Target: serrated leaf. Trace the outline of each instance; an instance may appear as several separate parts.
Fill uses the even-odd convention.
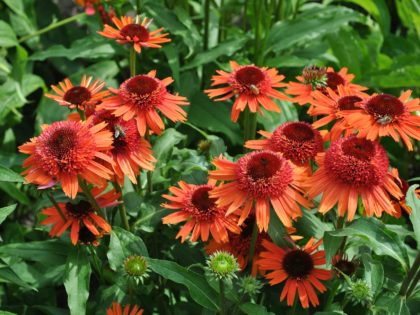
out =
[[[11,214],[16,208],[17,204],[13,204],[15,205],[12,205],[0,208],[0,224],[4,223],[3,222],[9,214]]]

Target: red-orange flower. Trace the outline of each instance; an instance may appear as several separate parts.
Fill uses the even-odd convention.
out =
[[[325,92],[315,91],[312,94],[313,99],[311,103],[312,105],[308,112],[312,116],[326,116],[312,123],[314,128],[320,128],[332,122],[335,122],[330,131],[330,138],[333,142],[343,135],[347,136],[351,135],[354,131],[343,118],[342,114],[350,110],[357,109],[357,104],[369,96],[361,92],[356,93],[352,91],[347,87],[339,85],[335,91],[327,87]]]
[[[102,123],[91,126],[89,121],[85,122],[75,121],[61,121],[48,125],[42,126],[42,133],[19,147],[20,152],[31,155],[24,162],[23,167],[27,168],[23,173],[27,182],[30,182],[41,186],[40,189],[50,187],[59,182],[65,194],[71,198],[75,198],[79,187],[78,180],[78,175],[89,182],[99,186],[104,184],[104,179],[111,179],[112,171],[107,167],[101,164],[100,160],[108,162],[112,165],[115,162],[105,153],[111,149],[113,140],[111,132],[104,130],[106,123]]]
[[[107,311],[106,315],[142,315],[144,311],[143,309],[140,309],[140,307],[136,305],[130,310],[131,307],[130,304],[125,305],[124,310],[122,307],[119,303],[113,301],[112,308],[107,309]]]
[[[85,74],[82,78],[80,85],[74,86],[68,78],[61,82],[60,81],[58,86],[52,85],[50,86],[56,94],[45,94],[46,97],[56,101],[59,105],[68,107],[71,109],[76,109],[84,110],[88,109],[92,111],[98,104],[100,104],[103,98],[109,95],[109,91],[101,91],[105,83],[98,80],[92,81],[92,77],[86,77]]]
[[[394,167],[391,171],[392,175],[393,173],[395,183],[396,183],[401,190],[402,194],[402,197],[398,199],[393,197],[394,196],[390,196],[392,204],[394,205],[395,214],[393,215],[397,218],[400,218],[402,214],[403,210],[409,215],[411,214],[412,210],[406,203],[406,195],[408,191],[409,187],[409,186],[408,182],[403,179],[402,180],[399,176],[398,170]]]
[[[166,87],[173,82],[172,78],[168,77],[162,80],[156,78],[156,71],[151,71],[146,75],[138,75],[127,80],[121,84],[119,89],[109,88],[114,95],[104,100],[100,107],[104,109],[111,110],[115,116],[120,117],[127,121],[135,117],[138,130],[141,136],[145,135],[148,128],[157,134],[159,134],[165,129],[165,125],[157,111],[158,110],[165,116],[174,122],[182,122],[186,121],[186,113],[180,106],[188,105],[187,98],[172,94],[167,91]]]
[[[158,48],[162,48],[161,44],[172,41],[168,38],[165,38],[170,34],[166,33],[161,33],[164,28],[160,28],[154,31],[149,32],[149,27],[153,20],[146,17],[140,22],[140,16],[136,16],[135,20],[129,16],[121,16],[120,19],[113,17],[112,20],[117,29],[109,25],[105,24],[102,32],[97,33],[108,38],[115,39],[120,44],[132,43],[136,52],[141,53],[141,47]]]
[[[42,210],[41,213],[48,216],[47,218],[40,222],[43,225],[53,225],[49,234],[52,236],[61,236],[66,230],[70,228],[70,237],[73,245],[76,245],[80,238],[82,243],[85,242],[89,243],[90,242],[95,243],[95,237],[100,237],[104,232],[107,233],[111,231],[111,227],[102,217],[95,213],[93,206],[87,201],[81,200],[76,203],[58,203],[61,213],[58,210],[55,206],[47,208]],[[114,206],[118,204],[118,198],[121,196],[113,190],[104,193],[105,187],[101,188],[94,188],[91,192],[95,198],[98,206],[102,208]]]
[[[420,117],[413,112],[420,111],[419,98],[409,100],[412,92],[409,90],[401,94],[399,98],[393,96],[389,94],[375,94],[369,98],[360,103],[361,109],[347,111],[342,115],[348,124],[359,131],[358,136],[370,140],[374,140],[380,137],[391,136],[398,143],[400,137],[411,152],[413,148],[410,138],[420,140]]]
[[[267,250],[261,252],[258,264],[260,270],[271,271],[265,274],[265,278],[270,280],[270,285],[275,285],[286,281],[279,300],[283,301],[287,297],[287,305],[292,306],[295,300],[296,292],[297,292],[303,308],[309,308],[309,303],[315,307],[320,304],[314,287],[321,293],[326,291],[326,287],[318,280],[327,280],[331,278],[331,272],[327,270],[316,268],[326,263],[324,250],[315,252],[322,242],[321,240],[314,244],[314,240],[312,237],[303,248],[298,248],[294,243],[292,248],[281,248],[269,241],[263,239],[262,246]]]
[[[220,97],[215,101],[223,101],[229,99],[235,95],[237,96],[232,108],[231,117],[232,121],[236,122],[241,112],[248,106],[250,111],[254,113],[258,111],[262,113],[260,105],[268,111],[280,112],[279,106],[270,98],[284,100],[288,100],[287,96],[273,88],[287,86],[282,82],[284,75],[278,75],[277,69],[264,67],[262,68],[252,65],[240,66],[235,62],[231,60],[230,65],[232,70],[231,74],[222,70],[217,71],[218,75],[213,75],[211,86],[226,85],[227,86],[205,90],[210,98]]]
[[[187,221],[175,238],[181,237],[181,242],[185,241],[188,235],[192,232],[190,239],[192,241],[197,241],[200,237],[202,241],[207,241],[210,233],[217,243],[229,241],[228,231],[238,234],[241,230],[237,224],[237,217],[226,213],[227,207],[221,207],[217,205],[214,199],[209,194],[214,188],[213,180],[205,185],[196,185],[188,184],[181,180],[178,184],[180,188],[173,186],[168,189],[174,195],[163,195],[164,198],[171,202],[167,204],[162,204],[162,207],[177,211],[163,218],[163,224],[176,224],[180,222]]]
[[[76,4],[80,5],[78,6],[82,6],[85,8],[85,12],[89,15],[93,15],[95,13],[94,4],[100,4],[101,0],[75,0]]]
[[[217,198],[217,204],[223,207],[228,206],[227,214],[233,213],[238,209],[243,206],[239,222],[240,225],[249,215],[255,202],[255,209],[256,221],[260,231],[267,231],[270,217],[270,202],[283,224],[289,228],[292,224],[292,220],[300,216],[301,212],[299,204],[305,207],[309,207],[310,203],[301,196],[303,182],[306,178],[304,169],[296,167],[282,156],[281,153],[265,150],[252,152],[243,156],[235,163],[222,158],[215,159],[213,163],[218,169],[209,172],[210,178],[228,182],[214,188],[210,195]]]
[[[292,100],[300,105],[304,105],[312,102],[313,98],[312,97],[314,91],[318,90],[324,92],[326,87],[328,87],[334,91],[336,91],[338,86],[342,85],[346,87],[351,91],[357,93],[361,91],[367,90],[367,88],[350,82],[354,79],[354,74],[347,74],[348,68],[342,68],[339,72],[335,72],[333,68],[329,67],[327,69],[323,68],[319,68],[314,66],[304,68],[302,76],[297,76],[296,78],[299,82],[289,82],[287,85],[286,93],[295,96]]]
[[[259,131],[259,133],[268,139],[258,140],[250,140],[246,142],[245,147],[251,149],[261,150],[264,149],[282,153],[283,156],[297,165],[307,165],[318,153],[323,151],[323,140],[321,134],[309,124],[305,122],[286,122],[279,126],[273,133],[264,131]]]
[[[392,173],[388,172],[389,162],[386,152],[379,143],[351,136],[350,137],[342,138],[332,143],[330,148],[324,155],[323,153],[318,156],[317,161],[319,168],[307,182],[309,188],[308,193],[311,199],[322,193],[322,198],[319,205],[319,212],[325,213],[332,209],[337,202],[338,204],[338,215],[344,218],[346,211],[348,221],[353,220],[357,208],[359,196],[361,197],[366,215],[371,216],[375,215],[381,217],[383,210],[391,215],[395,215],[394,205],[391,202],[390,196],[398,199],[402,197],[402,192],[394,180],[395,178]]]
[[[112,115],[110,111],[102,110],[94,112],[92,119],[93,123],[96,124],[103,122],[107,122],[107,127],[113,134],[113,147],[110,152],[115,163],[113,169],[121,185],[124,180],[124,174],[134,183],[137,183],[136,177],[139,173],[139,166],[143,169],[152,171],[154,168],[153,163],[157,160],[153,157],[150,143],[139,135],[136,125],[134,120],[125,121],[123,118]]]

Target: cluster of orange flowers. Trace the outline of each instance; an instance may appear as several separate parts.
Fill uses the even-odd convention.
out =
[[[419,99],[410,99],[411,91],[405,92],[398,98],[388,94],[365,94],[367,88],[351,83],[353,76],[344,69],[337,72],[330,68],[307,67],[297,82],[283,83],[284,76],[278,74],[277,70],[249,65],[241,66],[231,61],[232,72],[219,70],[212,80],[212,88],[205,91],[209,97],[221,102],[236,97],[232,107],[231,120],[236,122],[243,111],[263,114],[263,110],[281,112],[274,99],[294,102],[300,105],[310,104],[308,114],[314,117],[314,123],[288,122],[281,125],[273,132],[260,131],[263,139],[246,141],[245,147],[254,151],[244,154],[235,162],[221,156],[212,161],[216,169],[209,171],[208,184],[194,185],[182,181],[162,196],[169,201],[161,206],[175,211],[163,218],[163,224],[175,224],[186,221],[177,236],[183,242],[190,236],[191,241],[210,241],[205,247],[208,253],[223,249],[233,252],[244,270],[248,262],[252,227],[257,224],[259,232],[252,269],[254,276],[258,270],[274,285],[286,281],[281,297],[291,306],[297,292],[303,307],[320,304],[314,288],[323,293],[327,288],[319,281],[330,279],[330,271],[318,268],[326,263],[324,251],[317,250],[323,241],[309,240],[303,248],[298,248],[291,239],[291,248],[281,248],[271,242],[268,233],[271,207],[290,234],[294,234],[293,222],[302,215],[301,207],[310,208],[316,196],[323,194],[318,207],[320,213],[326,213],[338,204],[338,216],[353,221],[360,199],[366,216],[381,216],[384,211],[393,216],[400,217],[404,202],[406,187],[395,169],[390,169],[387,154],[376,139],[390,135],[396,142],[401,138],[409,150],[413,149],[411,139],[420,140],[420,117],[412,113],[420,110]],[[74,85],[67,79],[52,88],[55,93],[45,95],[63,106],[79,110],[66,120],[43,126],[41,134],[19,148],[21,152],[30,155],[24,162],[26,180],[42,189],[60,184],[63,191],[72,200],[41,211],[48,217],[40,224],[52,224],[51,236],[60,236],[69,228],[72,243],[96,244],[99,237],[112,229],[99,213],[99,209],[119,204],[121,199],[119,190],[107,190],[109,180],[121,186],[125,175],[135,184],[141,169],[152,171],[154,159],[148,137],[152,133],[159,135],[166,128],[162,115],[174,122],[186,122],[186,113],[181,107],[189,104],[186,98],[169,92],[166,87],[173,82],[172,78],[158,79],[155,71],[128,78],[117,89],[111,88],[103,91],[104,83],[85,76],[79,85]],[[158,48],[163,43],[170,41],[162,30],[148,31],[152,20],[124,17],[112,19],[117,28],[106,25],[101,35],[113,39],[122,44],[130,43],[138,53],[143,47]],[[116,303],[108,314],[121,313],[121,307]],[[85,198],[75,202],[74,198],[82,190]],[[330,130],[317,130],[328,125]],[[329,148],[324,150],[325,143],[330,143]],[[313,171],[314,162],[318,168]],[[140,314],[136,308],[133,314]],[[277,88],[286,89],[281,93]],[[87,189],[91,184],[96,188]]]

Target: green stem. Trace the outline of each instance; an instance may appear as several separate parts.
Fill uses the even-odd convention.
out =
[[[406,295],[407,298],[409,298],[416,287],[420,279],[420,270],[419,270],[411,283],[411,284],[408,289]]]
[[[219,24],[218,37],[218,41],[219,43],[223,41],[225,24],[225,17],[226,11],[224,11],[224,0],[221,0],[220,3],[220,15]]]
[[[124,202],[121,202],[118,206],[120,217],[125,229],[128,231],[130,231],[130,227],[127,215],[126,206],[125,208]],[[121,194],[121,200],[122,198],[122,191],[121,187],[116,180],[113,183],[113,185],[117,193]]]
[[[340,281],[338,280],[337,279],[334,283],[332,290],[331,290],[327,300],[326,304],[324,308],[325,310],[329,310],[329,309],[331,306],[338,289],[340,284]]]
[[[97,274],[98,272],[100,282],[102,283],[103,281],[103,277],[102,268],[100,268],[99,261],[99,260],[96,253],[95,248],[91,245],[89,245],[88,248],[90,253],[91,253],[93,261],[94,269],[95,267]]]
[[[83,192],[95,211],[99,212],[100,210],[100,208],[96,200],[91,193],[90,189],[89,189],[87,184],[83,179],[79,177],[79,184],[83,191]]]
[[[336,226],[336,230],[339,230],[343,228],[344,226],[345,219],[346,218],[339,216],[337,220]],[[347,237],[344,237],[339,249],[338,252],[340,254],[344,252],[345,244],[346,246]]]
[[[22,37],[18,40],[19,43],[23,42],[31,38],[42,34],[57,28],[66,24],[70,23],[79,19],[82,17],[86,16],[85,12],[78,14],[68,18],[62,20],[51,24],[48,26],[33,33],[26,35]]]
[[[220,303],[219,308],[220,306],[220,313],[221,315],[225,315],[226,314],[225,303],[224,288],[224,284],[223,280],[219,280],[219,293]]]
[[[132,77],[136,75],[136,52],[134,48],[134,47],[130,49],[129,63],[130,71],[130,77]]]
[[[244,141],[255,139],[257,122],[257,113],[254,113],[250,112],[249,108],[247,107],[244,112]]]
[[[152,171],[147,171],[147,189],[149,194],[152,194],[153,192],[152,174]],[[146,128],[145,139],[147,141],[150,143],[150,141],[149,130],[147,129]]]
[[[399,294],[402,296],[407,296],[407,291],[409,287],[411,281],[414,277],[416,273],[420,266],[420,251],[419,251],[412,266],[409,270],[406,277],[403,282],[400,289]]]
[[[256,223],[257,222],[255,222],[253,227],[251,239],[249,254],[248,260],[248,264],[252,271],[253,256],[254,257],[256,245],[257,240],[258,236],[258,227]]]
[[[209,26],[210,8],[210,0],[205,0],[204,3],[204,38],[203,47],[205,51],[208,50],[209,42]]]
[[[67,221],[67,220],[60,208],[57,202],[53,196],[52,192],[47,193],[47,195],[48,198],[54,206],[63,220],[63,221]]]
[[[245,0],[244,6],[243,19],[243,29],[246,33],[247,29],[247,16],[248,4],[249,0]]]
[[[86,119],[85,111],[78,108],[77,107],[77,111],[79,115],[81,120],[83,121],[87,120]]]
[[[137,0],[136,3],[136,10],[137,14],[140,14],[141,12],[141,0]]]

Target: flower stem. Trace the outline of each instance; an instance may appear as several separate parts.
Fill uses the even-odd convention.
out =
[[[340,284],[340,281],[336,280],[333,285],[332,290],[331,290],[327,300],[326,304],[324,308],[325,310],[329,310],[329,309],[331,306],[338,289]]]
[[[252,267],[253,259],[255,253],[256,243],[258,236],[258,227],[256,223],[257,222],[255,222],[253,227],[251,239],[249,254],[248,260],[248,264],[252,271]]]
[[[225,315],[226,314],[225,305],[224,286],[224,284],[223,280],[219,280],[219,288],[220,308],[220,313],[221,315]]]
[[[77,111],[79,115],[81,120],[83,121],[87,120],[86,119],[85,111],[78,108]]]
[[[132,77],[136,75],[136,52],[134,48],[134,47],[130,49],[129,63],[130,71],[130,77]]]
[[[416,287],[420,279],[420,270],[419,270],[411,283],[411,284],[407,291],[406,296],[408,298],[409,298]]]
[[[100,208],[96,200],[93,196],[87,184],[83,179],[79,177],[79,184],[83,191],[90,204],[91,204],[95,211],[100,212]]]
[[[250,112],[249,108],[246,108],[244,112],[244,142],[248,141],[246,140],[251,140],[255,138],[257,122],[257,113],[254,113]]]
[[[54,197],[53,196],[52,192],[47,193],[47,195],[48,198],[54,206],[59,214],[63,220],[64,221],[66,221],[66,218],[61,210],[61,209],[58,204]]]
[[[120,217],[125,229],[128,231],[130,231],[130,227],[127,214],[126,208],[123,201],[118,206]],[[117,193],[121,194],[121,200],[122,198],[122,191],[121,187],[116,180],[113,183],[113,185]]]
[[[26,35],[22,37],[18,40],[19,43],[23,42],[31,38],[42,34],[57,28],[66,24],[70,23],[79,19],[82,17],[86,16],[85,12],[78,14],[67,18],[57,22],[53,23],[48,26],[33,33]]]
[[[98,273],[100,282],[103,283],[103,274],[101,266],[100,268],[99,260],[96,253],[94,246],[90,245],[89,244],[88,249],[92,257],[93,263],[97,273]]]
[[[205,0],[204,3],[204,38],[203,47],[205,51],[208,50],[209,40],[209,26],[210,8],[210,0]]]
[[[420,251],[419,251],[412,266],[409,270],[406,277],[403,282],[400,289],[399,294],[402,296],[408,296],[408,292],[410,283],[411,281],[415,276],[420,266]],[[413,280],[414,287],[416,284]],[[418,278],[417,281],[419,280]]]
[[[152,173],[152,171],[147,171],[147,189],[149,194],[153,193]],[[146,141],[148,141],[150,144],[150,139],[148,127],[146,130],[145,137],[144,137]]]

